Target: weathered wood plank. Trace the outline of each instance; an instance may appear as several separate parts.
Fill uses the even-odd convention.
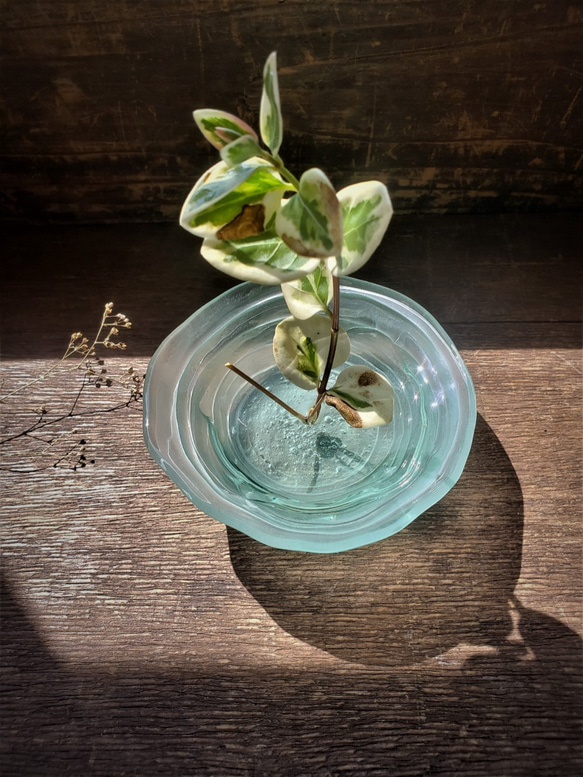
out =
[[[299,170],[317,164],[324,167],[338,186],[366,176],[387,181],[399,211],[464,212],[581,208],[581,11],[568,0],[538,3],[491,0],[476,5],[456,0],[437,5],[418,0],[407,3],[384,0],[362,4],[347,2],[261,2],[249,4],[195,2],[140,3],[138,14],[133,3],[34,1],[25,4],[8,1],[3,11],[2,168],[3,214],[11,219],[166,220],[176,212],[191,185],[214,157],[195,132],[190,110],[211,104],[237,112],[256,124],[262,63],[269,50],[278,49],[287,136],[284,151],[288,163]]]
[[[196,775],[360,777],[435,775],[573,777],[580,774],[582,701],[581,522],[581,418],[580,229],[574,216],[516,217],[412,217],[396,221],[394,236],[372,261],[377,277],[420,299],[451,327],[476,384],[480,417],[467,469],[451,493],[397,536],[368,547],[329,556],[285,552],[263,546],[205,516],[190,504],[145,453],[138,404],[108,412],[125,395],[113,386],[83,391],[75,416],[51,427],[58,440],[48,449],[24,437],[0,448],[2,555],[2,764],[6,773],[27,777],[73,775]],[[220,280],[201,271],[195,240],[166,225],[9,230],[3,273],[3,380],[14,386],[46,369],[47,358],[72,330],[93,322],[106,298],[113,298],[135,321],[126,352],[106,364],[117,375],[133,365],[140,373],[164,333],[220,289]],[[1,406],[0,438],[22,429],[44,403],[50,419],[66,413],[78,392],[79,374],[42,382]],[[72,444],[71,457],[51,465]]]
[[[141,450],[138,416],[100,416],[86,432],[96,456],[95,466],[76,473],[64,470],[13,479],[4,492],[4,570],[11,594],[5,607],[8,680],[8,763],[22,774],[59,774],[92,768],[96,774],[110,774],[119,760],[121,772],[147,775],[182,769],[193,758],[200,774],[379,774],[388,769],[397,775],[418,774],[419,764],[439,774],[496,775],[501,773],[576,774],[580,706],[580,600],[575,570],[579,569],[580,495],[573,458],[579,438],[580,387],[567,363],[539,354],[535,376],[528,350],[465,354],[478,386],[482,414],[471,459],[460,483],[444,501],[393,539],[349,553],[323,557],[272,550],[225,529],[190,506]],[[552,398],[542,434],[532,387],[553,374],[545,399]]]

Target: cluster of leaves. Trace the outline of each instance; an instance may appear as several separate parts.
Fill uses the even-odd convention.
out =
[[[387,379],[367,366],[350,366],[341,371],[333,388],[327,388],[331,370],[343,364],[351,354],[348,334],[339,326],[339,278],[354,273],[368,261],[383,237],[393,213],[387,188],[379,181],[359,182],[336,192],[324,172],[316,167],[306,171],[299,180],[286,168],[279,154],[283,136],[283,124],[280,104],[275,51],[265,61],[260,112],[260,136],[237,116],[218,110],[205,109],[194,111],[194,120],[203,134],[220,152],[221,160],[204,173],[188,195],[179,218],[182,227],[203,239],[201,254],[211,265],[233,277],[262,284],[280,284],[291,315],[277,325],[273,346],[275,362],[284,376],[303,389],[318,390],[316,402],[306,417],[288,408],[308,424],[316,421],[323,401],[337,409],[352,426],[369,427],[387,423],[392,417],[393,393]],[[250,379],[231,365],[227,365],[246,378]]]
[[[121,351],[126,349],[125,343],[118,339],[121,329],[130,329],[132,325],[128,317],[121,313],[114,313],[112,302],[106,304],[96,333],[91,340],[78,331],[71,334],[68,345],[62,357],[47,367],[42,373],[17,387],[0,395],[4,420],[26,418],[24,423],[0,437],[0,444],[7,464],[0,469],[16,473],[28,474],[50,468],[78,470],[96,462],[87,451],[88,442],[80,434],[77,424],[79,419],[132,406],[141,407],[144,376],[131,367],[122,372],[110,370],[106,365],[102,349]],[[77,373],[81,378],[74,386],[70,400],[64,401],[62,392],[55,396],[55,403],[43,403],[31,411],[22,410],[22,397],[26,396],[28,404],[32,401],[34,388],[40,384],[46,385],[49,380],[60,382],[67,373]],[[82,398],[92,388],[118,389],[115,401],[103,408],[82,407]],[[24,439],[30,444],[25,449],[21,444]],[[26,452],[26,460],[22,460],[22,452]]]

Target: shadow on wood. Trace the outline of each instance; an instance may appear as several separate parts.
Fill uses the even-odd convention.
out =
[[[301,774],[328,777],[349,773],[357,775],[390,774],[396,777],[415,774],[515,775],[573,777],[580,774],[581,641],[577,634],[555,619],[516,604],[523,643],[503,645],[500,636],[507,631],[505,621],[496,635],[493,624],[484,624],[484,631],[500,649],[470,657],[460,666],[440,664],[407,672],[345,664],[325,670],[303,666],[262,669],[259,661],[254,671],[224,667],[156,672],[138,666],[106,671],[90,666],[67,667],[52,656],[8,584],[2,588],[3,652],[3,766],[7,773],[28,777],[58,777],[66,773],[96,776],[190,774],[247,777],[283,777]],[[503,590],[510,584],[513,574],[509,568],[500,582]],[[508,554],[516,562],[516,547]]]
[[[522,492],[515,472],[502,446],[486,422],[480,416],[467,468],[455,488],[441,501],[403,531],[382,542],[345,553],[316,556],[273,549],[260,544],[229,528],[228,533],[233,567],[240,580],[280,626],[294,636],[343,659],[357,663],[404,667],[443,653],[461,643],[500,647],[513,629],[508,605],[520,573],[523,520]]]

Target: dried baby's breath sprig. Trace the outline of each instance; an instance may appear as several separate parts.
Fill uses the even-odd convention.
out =
[[[132,323],[124,313],[113,314],[114,302],[107,302],[104,307],[101,321],[96,334],[91,342],[81,331],[75,331],[70,336],[69,343],[62,357],[51,365],[38,376],[19,387],[0,396],[0,403],[42,381],[56,372],[63,369],[65,362],[75,356],[80,357],[79,361],[72,364],[68,363],[65,367],[66,371],[91,369],[90,361],[97,358],[99,346],[112,350],[126,350],[126,344],[115,339],[119,334],[119,328],[131,329]]]
[[[138,374],[132,366],[122,373],[110,372],[100,354],[100,349],[117,350],[126,350],[126,343],[119,341],[120,329],[131,329],[131,322],[126,314],[113,314],[113,302],[105,305],[100,323],[94,337],[90,340],[80,331],[73,332],[63,356],[35,378],[0,397],[1,404],[18,396],[50,377],[56,379],[64,374],[79,372],[82,376],[67,410],[50,411],[45,403],[40,406],[27,426],[0,439],[0,444],[10,451],[9,444],[26,437],[30,444],[25,452],[27,460],[41,456],[43,462],[50,456],[50,463],[34,466],[21,461],[16,465],[1,466],[0,469],[25,474],[51,468],[75,470],[82,469],[95,462],[86,451],[87,440],[73,440],[79,430],[71,428],[71,420],[115,411],[131,406],[141,409],[138,403],[142,399],[144,375]],[[107,407],[81,407],[81,400],[89,388],[120,388],[126,396]],[[12,406],[17,414],[22,413],[22,408]],[[17,453],[21,459],[23,452],[21,448]]]

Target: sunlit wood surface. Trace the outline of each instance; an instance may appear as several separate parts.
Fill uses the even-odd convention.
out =
[[[43,428],[44,444],[25,434],[45,406],[44,422],[67,415],[80,388],[81,373],[58,371],[2,404],[0,462],[3,547],[3,773],[8,776],[117,775],[309,776],[461,775],[465,777],[569,777],[581,774],[581,651],[581,228],[575,215],[396,217],[380,251],[360,275],[412,296],[438,318],[457,343],[476,384],[479,414],[474,445],[464,475],[450,494],[400,534],[372,546],[330,556],[274,551],[211,519],[192,506],[149,457],[142,442],[140,402],[113,411],[129,397],[127,388],[84,387],[73,415]],[[106,356],[107,376],[118,377],[132,367],[141,375],[159,341],[202,304],[232,284],[199,259],[197,241],[171,224],[24,228],[6,229],[2,268],[2,394],[41,374],[62,354],[73,331],[93,332],[106,301],[131,318],[134,329],[122,333],[128,350]]]

